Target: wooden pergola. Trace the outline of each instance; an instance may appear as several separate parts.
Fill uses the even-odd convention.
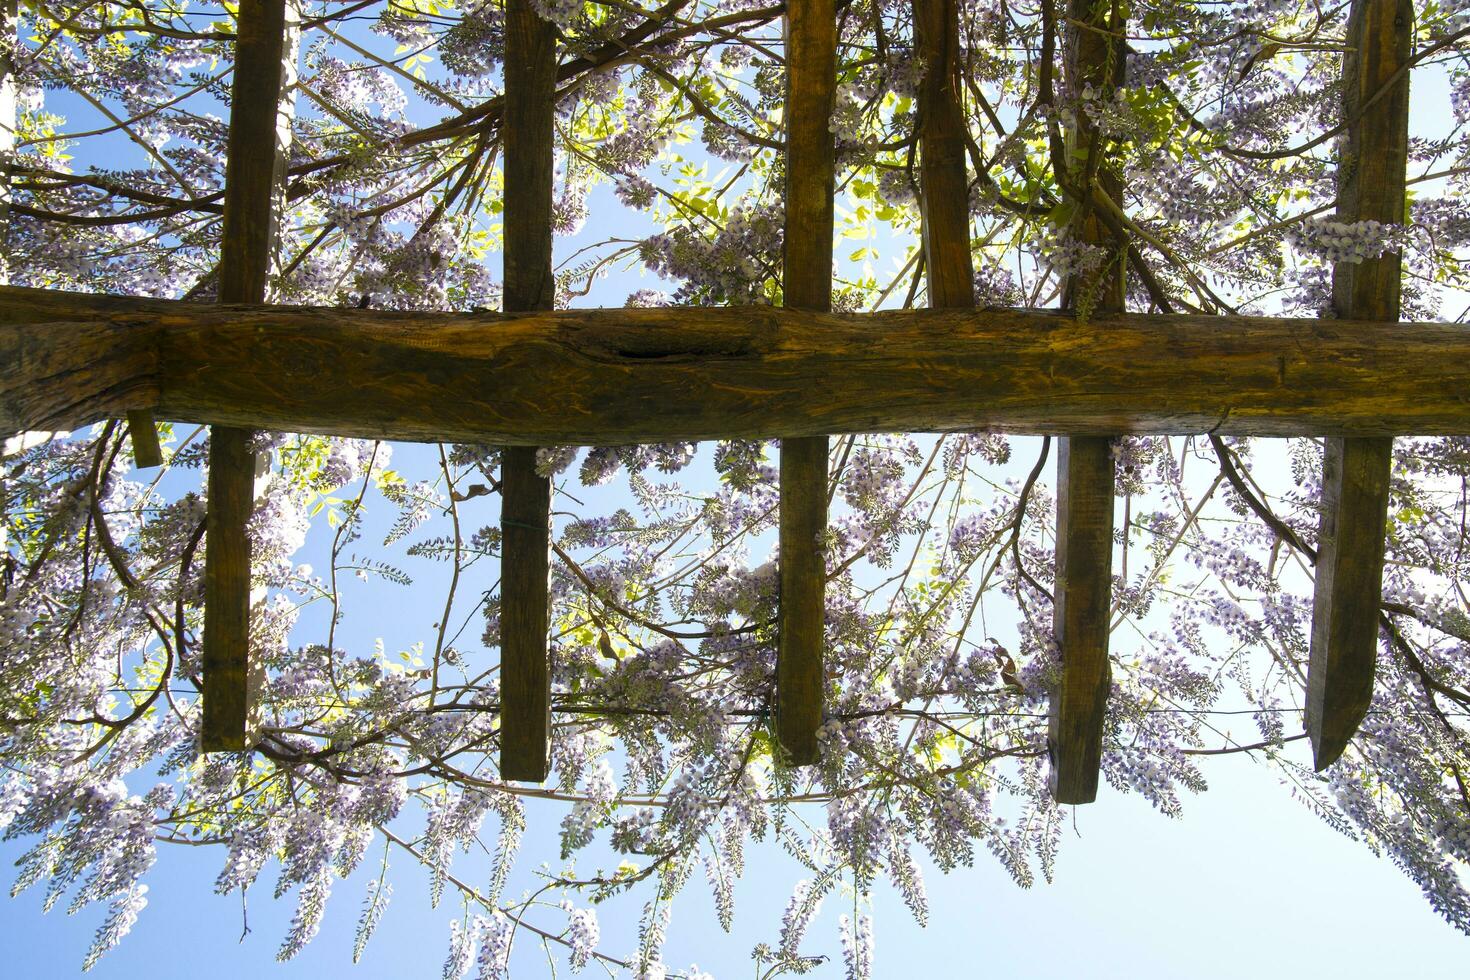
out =
[[[1110,255],[1100,272],[1068,282],[1061,310],[978,309],[974,302],[956,0],[913,0],[918,54],[926,68],[918,103],[923,249],[930,310],[831,315],[836,17],[833,0],[790,0],[787,7],[785,307],[552,310],[553,119],[560,65],[555,31],[526,0],[507,0],[504,97],[498,104],[504,156],[504,314],[399,313],[264,305],[282,137],[278,130],[287,17],[285,0],[240,2],[217,305],[0,287],[0,431],[71,429],[108,417],[128,417],[140,463],[158,462],[153,416],[211,424],[203,674],[204,750],[246,750],[250,746],[250,556],[245,527],[256,493],[251,429],[270,428],[359,437],[501,444],[503,451],[501,775],[536,782],[547,777],[550,699],[548,662],[550,482],[534,470],[537,445],[780,437],[780,611],[774,711],[779,740],[793,765],[816,762],[824,696],[823,651],[828,434],[989,429],[1060,436],[1054,627],[1063,665],[1050,707],[1051,790],[1060,803],[1086,803],[1096,796],[1110,674],[1108,647],[1114,493],[1109,437],[1125,433],[1328,437],[1305,720],[1319,770],[1339,758],[1365,714],[1373,688],[1392,436],[1470,434],[1470,327],[1445,323],[1399,324],[1400,258],[1395,253],[1334,269],[1335,320],[1133,313],[1124,310],[1124,270],[1148,274],[1130,245],[1121,178],[1085,116],[1050,145],[1064,194],[1076,204],[1073,233]],[[1404,221],[1412,10],[1409,0],[1353,0],[1345,61],[1338,219]],[[1117,1],[1069,0],[1066,77],[1107,97],[1123,82],[1124,20]],[[1050,101],[1055,52],[1044,52],[1042,101]]]

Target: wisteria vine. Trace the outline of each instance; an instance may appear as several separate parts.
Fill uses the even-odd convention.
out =
[[[435,905],[449,895],[464,910],[447,935],[443,976],[505,977],[517,942],[554,945],[573,971],[594,965],[644,978],[709,975],[664,965],[675,896],[702,878],[725,930],[751,843],[786,852],[796,877],[777,931],[751,952],[759,977],[808,972],[821,963],[802,944],[824,900],[891,887],[921,923],[928,919],[923,864],[950,873],[987,852],[1023,887],[1052,876],[1066,817],[1046,793],[1046,697],[1060,667],[1051,627],[1054,554],[1050,442],[990,432],[845,436],[833,439],[827,565],[827,719],[818,767],[787,768],[770,733],[775,647],[777,473],[771,441],[545,449],[538,462],[554,482],[552,778],[541,788],[498,780],[498,448],[445,444],[426,454],[371,441],[267,432],[256,447],[271,464],[250,529],[257,582],[253,654],[262,671],[256,744],[246,753],[201,755],[198,744],[206,431],[163,422],[166,467],[135,471],[126,423],[9,446],[3,464],[5,553],[0,596],[0,831],[27,844],[12,891],[43,888],[46,906],[108,906],[84,967],[121,941],[147,904],[147,872],[170,843],[217,845],[221,894],[264,888],[297,904],[278,955],[288,960],[317,934],[328,900],[362,903],[354,959],[391,906],[390,853],[425,871]],[[1119,218],[1130,239],[1130,308],[1331,315],[1331,266],[1395,250],[1404,256],[1404,319],[1454,319],[1466,286],[1470,5],[1417,3],[1413,84],[1445,88],[1451,118],[1414,124],[1408,220],[1396,225],[1335,220],[1335,146],[1345,2],[1130,3],[1126,83],[1111,100],[1052,77],[1042,53],[1061,45],[1054,0],[960,0],[960,66],[969,139],[975,293],[982,305],[1055,304],[1062,281],[1101,262],[1097,247],[1072,239],[1046,133],[1084,114],[1111,143],[1128,178]],[[1470,933],[1470,599],[1463,591],[1470,439],[1398,438],[1394,451],[1377,687],[1366,724],[1341,761],[1319,776],[1299,752],[1322,465],[1318,441],[1126,436],[1115,441],[1120,532],[1103,777],[1173,817],[1205,786],[1210,757],[1248,752],[1330,826],[1395,861],[1453,926]],[[751,0],[672,0],[662,5],[537,0],[560,34],[556,199],[558,303],[765,304],[781,301],[783,6]],[[501,4],[481,0],[332,2],[301,5],[271,299],[282,303],[426,310],[498,307]],[[218,253],[233,16],[222,5],[21,0],[3,52],[17,97],[3,265],[17,285],[209,300]],[[908,1],[840,2],[836,310],[923,305],[914,102],[921,73]],[[359,578],[436,610],[436,624],[408,649],[364,648],[347,637]],[[838,925],[846,975],[867,978],[875,958],[873,919],[856,906]],[[637,937],[606,935],[597,908],[624,893],[643,903]],[[559,826],[559,854],[521,854],[531,811]],[[454,855],[478,840],[494,858],[486,880],[456,876]],[[334,885],[361,867],[380,867],[364,897],[334,895]],[[517,862],[545,860],[535,890],[507,889]],[[611,275],[648,274],[652,284],[606,300]],[[298,560],[311,535],[328,559],[316,569]],[[578,855],[609,855],[615,869],[577,870]],[[1224,732],[1230,712],[1253,722],[1253,738]],[[443,592],[412,584],[424,567]]]

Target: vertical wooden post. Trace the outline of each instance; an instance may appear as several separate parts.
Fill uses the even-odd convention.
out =
[[[540,782],[547,777],[550,727],[549,618],[550,480],[535,474],[536,449],[532,447],[507,447],[502,454],[501,663],[500,769],[502,778]],[[553,141],[557,60],[555,27],[538,16],[529,0],[507,0],[504,110],[502,132],[504,158],[504,309],[508,312],[547,310],[553,307],[555,286],[552,268]]]
[[[933,308],[972,308],[974,304],[974,278],[970,246],[969,195],[964,135],[967,124],[959,97],[958,0],[914,0],[913,9],[917,51],[926,71],[919,89],[918,117],[920,148],[920,198],[929,306]]]
[[[1315,769],[1322,770],[1340,757],[1367,712],[1373,691],[1393,437],[1361,438],[1326,438],[1322,502],[1307,691],[1306,728],[1313,747]],[[1411,58],[1414,16],[1410,0],[1354,0],[1350,13],[1343,69],[1343,117],[1346,122],[1346,140],[1338,161],[1338,221],[1377,221],[1399,225],[1405,221],[1409,96],[1408,72],[1393,84],[1393,89],[1362,110]],[[1337,317],[1397,321],[1400,313],[1401,258],[1397,251],[1356,263],[1337,262],[1333,278],[1333,304]]]
[[[162,465],[161,447],[152,413],[146,410],[135,410],[125,413],[131,440],[135,467],[140,468],[158,467]]]
[[[1113,463],[1108,439],[1097,437],[1066,437],[1058,439],[1058,512],[1056,534],[1056,583],[1053,624],[1062,659],[1061,681],[1052,694],[1049,711],[1049,743],[1052,765],[1049,782],[1058,803],[1081,804],[1096,799],[1106,705],[1111,679],[1108,645],[1113,518]]]
[[[785,173],[785,225],[783,251],[783,294],[786,307],[830,312],[835,180],[835,149],[829,125],[835,97],[836,49],[836,14],[833,0],[790,0],[785,24],[787,73]],[[828,438],[822,436],[783,439],[780,450],[779,553],[780,585],[775,717],[778,740],[792,765],[810,765],[818,760],[817,732],[823,720],[825,593],[825,567],[820,549],[827,524]]]
[[[1050,787],[1058,803],[1077,804],[1094,801],[1097,793],[1106,703],[1111,683],[1109,643],[1114,507],[1114,466],[1108,437],[1064,437],[1058,440],[1056,583],[1053,625],[1062,660],[1062,672],[1049,706]],[[1123,311],[1125,243],[1116,241],[1095,213],[1090,188],[1093,180],[1116,201],[1122,202],[1121,177],[1107,162],[1100,136],[1086,115],[1080,111],[1067,139],[1072,203],[1077,209],[1071,232],[1079,240],[1104,246],[1108,256],[1102,267],[1087,275],[1072,276],[1065,285],[1062,304],[1069,309],[1101,313]],[[1090,84],[1100,99],[1109,99],[1123,80],[1125,15],[1121,0],[1070,0],[1066,67],[1073,96]]]
[[[237,17],[236,59],[232,89],[218,300],[222,303],[259,303],[265,300],[272,248],[278,125],[287,21],[285,0],[241,0]],[[213,425],[211,435],[205,565],[205,626],[203,640],[203,718],[200,743],[205,752],[246,749],[251,710],[249,631],[251,599],[250,546],[245,527],[255,503],[256,460],[251,448],[253,430]]]

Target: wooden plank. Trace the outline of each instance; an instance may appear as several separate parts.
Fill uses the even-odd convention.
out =
[[[836,16],[833,0],[793,0],[788,5],[785,26],[787,76],[785,170],[785,227],[783,250],[783,303],[789,308],[822,312],[830,311],[834,216],[835,148],[830,130],[836,83]],[[825,627],[825,565],[820,549],[827,519],[828,435],[797,437],[789,433],[782,438],[780,452],[779,596],[775,715],[777,738],[791,765],[809,765],[818,761],[817,732],[823,721],[823,654]]]
[[[553,308],[555,284],[552,269],[553,142],[555,110],[556,28],[536,15],[530,0],[507,0],[506,29],[506,100],[502,129],[505,176],[504,205],[504,307],[507,312],[541,311]]]
[[[500,771],[503,779],[541,782],[547,777],[550,727],[549,618],[550,480],[535,474],[535,447],[508,447],[502,450],[501,673]]]
[[[275,201],[280,167],[277,142],[279,131],[284,59],[289,49],[286,42],[287,0],[240,0],[235,64],[232,87],[218,303],[261,303],[266,292],[273,251]]]
[[[218,426],[211,428],[205,549],[205,620],[202,653],[203,689],[202,750],[208,752],[246,749],[251,706],[249,680],[250,543],[244,528],[253,508],[255,455],[251,450],[252,430]]]
[[[273,199],[267,221],[272,274],[279,274],[285,264],[281,251],[283,237],[278,234],[279,222],[287,207],[287,183],[294,124],[302,14],[300,0],[285,0],[282,51],[280,60],[281,88],[277,102],[271,187]],[[136,466],[142,468],[163,465],[152,412],[147,411],[129,411],[127,415]],[[256,495],[258,504],[269,481],[261,478],[261,466],[257,464]],[[217,266],[204,280],[214,285],[219,274]],[[253,595],[252,606],[264,595]],[[258,120],[252,126],[261,126]]]
[[[1340,757],[1367,712],[1373,692],[1392,447],[1392,435],[1366,439],[1328,437],[1325,448],[1322,506],[1307,689],[1306,726],[1319,772]],[[1409,76],[1406,72],[1390,92],[1360,113],[1359,107],[1378,93],[1411,57],[1414,16],[1410,0],[1353,0],[1347,35],[1350,47],[1343,64],[1343,118],[1349,121],[1338,163],[1338,221],[1404,222],[1409,112]],[[1400,313],[1401,259],[1397,252],[1356,263],[1338,262],[1334,269],[1334,309],[1339,317],[1395,322]]]
[[[917,53],[926,70],[919,88],[918,119],[920,147],[920,199],[929,307],[934,308],[968,308],[974,306],[974,286],[968,201],[969,195],[964,134],[967,126],[959,98],[958,0],[914,0],[913,9]]]
[[[1049,705],[1050,789],[1059,804],[1082,804],[1096,800],[1107,700],[1111,684],[1109,648],[1115,469],[1108,436],[1062,436],[1058,442],[1056,581],[1053,626],[1062,661],[1060,678]],[[1063,307],[1093,315],[1124,311],[1126,246],[1114,238],[1085,199],[1089,180],[1094,180],[1116,201],[1123,201],[1121,177],[1108,159],[1107,147],[1086,115],[1080,112],[1067,134],[1067,160],[1080,162],[1068,175],[1075,212],[1071,233],[1079,240],[1107,247],[1109,256],[1098,271],[1069,278],[1063,292]],[[1070,0],[1067,69],[1072,92],[1090,86],[1108,100],[1121,83],[1125,56],[1122,35],[1126,24],[1118,7],[1092,0]]]
[[[274,232],[272,218],[278,162],[276,141],[286,26],[286,0],[241,0],[237,16],[237,39],[231,102],[218,299],[222,303],[261,303],[265,298]],[[205,752],[247,748],[251,711],[250,628],[250,546],[245,527],[255,501],[256,461],[249,447],[255,435],[249,428],[215,425],[211,430],[205,551],[205,626],[203,640],[203,719],[200,744]],[[256,344],[241,338],[245,356],[260,357]],[[207,346],[205,356],[213,356],[219,340]]]
[[[1107,140],[1100,138],[1087,113],[1078,112],[1066,135],[1067,160],[1075,162],[1068,177],[1068,199],[1075,209],[1071,230],[1074,238],[1109,248],[1109,260],[1090,276],[1073,276],[1064,284],[1062,307],[1102,315],[1124,311],[1126,254],[1089,203],[1088,180],[1093,179],[1120,207],[1124,200],[1121,174],[1109,159]],[[1076,93],[1091,85],[1100,100],[1111,99],[1124,80],[1126,19],[1119,4],[1104,0],[1069,0],[1066,67],[1070,89]],[[1089,162],[1087,157],[1094,148],[1100,156]]]
[[[1315,768],[1320,771],[1339,758],[1356,732],[1370,704],[1374,681],[1392,438],[1367,439],[1328,438],[1325,445],[1321,520],[1307,684],[1306,729],[1312,744]]]
[[[140,468],[149,468],[163,465],[162,454],[154,419],[150,412],[142,410],[135,410],[125,413],[132,445],[135,467]]]
[[[1049,705],[1050,787],[1058,803],[1077,804],[1094,801],[1097,791],[1105,709],[1111,678],[1108,648],[1114,496],[1113,463],[1107,438],[1063,438],[1058,441],[1058,501],[1054,633],[1062,655],[1062,673]]]
[[[1470,435],[1470,325],[1209,315],[1095,314],[1086,323],[1062,310],[918,310],[827,315],[777,307],[570,310],[519,315],[415,313],[330,308],[238,307],[0,287],[0,430],[74,430],[139,406],[157,405],[159,418],[370,438],[518,445],[597,445],[842,433],[994,430],[1025,435],[1200,434],[1270,436]]]
[[[780,512],[779,535],[780,586],[775,714],[777,737],[791,765],[812,765],[820,759],[817,732],[823,722],[824,704],[825,588],[825,562],[820,548],[827,518],[828,438],[824,437],[782,439],[779,459],[780,481]]]
[[[500,770],[502,778],[540,782],[547,777],[550,727],[549,619],[550,481],[535,472],[536,449],[522,446],[502,451],[501,672]],[[537,16],[530,0],[507,0],[505,96],[502,137],[505,160],[504,223],[504,307],[509,312],[551,310],[555,287],[552,265],[553,141],[557,60],[555,27]]]

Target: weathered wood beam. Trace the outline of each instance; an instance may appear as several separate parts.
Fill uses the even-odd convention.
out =
[[[205,619],[202,654],[203,690],[202,751],[241,751],[247,747],[252,703],[249,655],[249,630],[251,587],[250,572],[251,549],[245,526],[253,510],[255,455],[251,449],[254,430],[216,425],[211,430],[208,483],[208,509],[206,513]]]
[[[913,11],[917,53],[925,68],[918,99],[920,205],[928,301],[930,308],[973,308],[974,288],[969,212],[969,183],[966,170],[965,117],[960,103],[958,0],[914,0]]]
[[[785,25],[787,84],[785,115],[785,221],[783,253],[783,301],[788,308],[821,312],[830,311],[834,218],[835,148],[830,128],[836,85],[836,18],[833,0],[790,0]],[[780,591],[775,718],[778,739],[792,765],[808,765],[819,761],[817,734],[823,719],[825,616],[825,566],[821,550],[827,521],[828,435],[801,436],[787,431],[782,437],[780,452],[779,551]]]
[[[1092,803],[1097,793],[1107,699],[1111,684],[1109,648],[1115,470],[1108,436],[1061,436],[1058,446],[1056,569],[1053,626],[1062,661],[1060,677],[1049,704],[1050,787],[1057,802],[1067,804]],[[1124,311],[1126,243],[1117,241],[1092,208],[1089,188],[1094,181],[1116,201],[1123,201],[1121,178],[1110,159],[1108,142],[1081,112],[1066,135],[1068,178],[1064,183],[1075,210],[1071,230],[1074,238],[1107,249],[1101,268],[1066,280],[1062,306],[1091,315],[1115,314]],[[1125,63],[1124,16],[1117,0],[1069,0],[1066,69],[1072,92],[1091,86],[1102,100],[1110,98],[1121,83]]]
[[[535,447],[507,447],[502,454],[501,669],[500,767],[502,779],[542,782],[548,773],[550,722],[549,622],[550,480],[535,473]],[[507,0],[506,22],[505,101],[502,136],[505,159],[504,210],[504,309],[514,312],[551,310],[555,288],[552,266],[553,143],[557,62],[555,26],[539,17],[530,0]],[[560,397],[561,385],[552,383],[539,396],[548,402]]]
[[[1470,325],[1212,315],[1096,314],[1085,322],[1063,310],[921,310],[832,315],[775,307],[570,310],[517,315],[430,313],[254,306],[246,308],[0,286],[0,430],[73,430],[141,405],[164,419],[371,438],[518,445],[598,445],[836,433],[994,430],[1027,435],[1198,434],[1257,436],[1470,435]]]
[[[1114,506],[1113,462],[1107,437],[1071,437],[1058,440],[1057,483],[1056,571],[1053,626],[1062,661],[1062,671],[1049,703],[1050,788],[1057,803],[1080,804],[1096,799],[1106,706],[1111,680],[1108,644],[1110,621],[1110,572],[1113,546]]]
[[[541,782],[547,777],[550,726],[549,619],[549,536],[550,480],[535,473],[536,451],[535,447],[506,447],[502,452],[501,641],[500,689],[501,693],[500,766],[502,779]]]
[[[246,526],[255,502],[256,459],[250,449],[254,434],[250,428],[214,424],[211,435],[205,551],[205,623],[203,641],[203,717],[200,743],[205,752],[247,748],[253,683],[249,663],[251,590],[250,547]],[[235,66],[232,87],[218,299],[222,303],[258,303],[264,301],[270,265],[277,158],[276,138],[286,25],[286,0],[241,0],[238,11]],[[237,338],[246,356],[256,355],[249,338]],[[205,347],[203,357],[212,356],[219,339]]]
[[[126,413],[129,435],[131,440],[135,466],[139,468],[147,468],[161,466],[163,462],[160,443],[152,413],[144,410],[131,410]]]
[[[1307,691],[1306,726],[1319,772],[1340,757],[1365,716],[1373,693],[1393,436],[1369,438],[1328,437],[1325,448],[1321,517]],[[1338,163],[1338,220],[1349,222],[1372,220],[1395,224],[1404,223],[1409,111],[1409,75],[1405,73],[1386,96],[1360,111],[1410,60],[1413,36],[1413,10],[1410,0],[1353,0],[1347,34],[1349,48],[1343,62],[1343,118],[1349,121]],[[1334,269],[1333,304],[1338,317],[1396,322],[1400,314],[1401,258],[1397,251],[1356,263],[1338,262]]]

